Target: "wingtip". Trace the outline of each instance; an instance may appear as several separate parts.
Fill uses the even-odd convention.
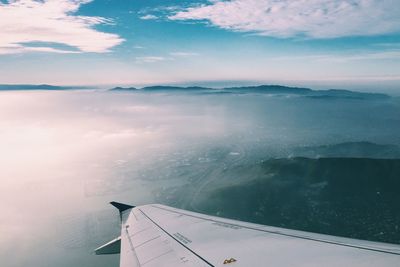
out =
[[[135,206],[130,205],[126,204],[113,201],[109,203],[120,211],[118,212],[122,212],[126,210],[134,208]]]

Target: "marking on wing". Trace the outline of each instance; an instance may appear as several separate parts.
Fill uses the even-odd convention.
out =
[[[274,231],[262,229],[254,228],[249,226],[245,226],[232,224],[227,224],[228,225],[235,226],[240,228],[252,230],[267,233],[284,236],[295,238],[312,241],[335,245],[353,248],[358,249],[371,251],[388,254],[396,255],[400,255],[400,252],[389,251],[377,248],[370,247],[366,247],[355,245],[320,239],[309,237],[290,234]],[[213,222],[219,226],[223,226],[219,224],[226,224],[226,223],[216,220],[199,216],[184,213],[157,206],[149,205],[152,207],[170,212],[187,216],[203,220]]]
[[[185,236],[178,232],[176,233],[174,233],[173,236],[174,236],[178,239],[185,244],[192,243],[192,240],[191,240]]]
[[[226,228],[228,228],[236,230],[243,228],[236,225],[227,223],[225,223],[219,222],[215,222],[212,224]]]
[[[224,260],[223,264],[225,265],[226,264],[230,264],[236,262],[237,260],[233,258],[228,259]]]
[[[216,267],[215,266],[199,255],[192,250],[183,243],[168,232],[159,225],[146,214],[143,210],[139,208],[139,211],[148,219],[156,226],[170,237],[189,251],[200,259],[208,265],[212,267]]]

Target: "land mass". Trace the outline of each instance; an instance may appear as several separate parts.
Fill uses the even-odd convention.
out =
[[[295,87],[291,87],[279,85],[268,85],[252,86],[236,87],[218,88],[220,89],[194,86],[187,87],[173,86],[165,86],[159,85],[157,86],[150,86],[141,88],[131,87],[116,87],[109,90],[112,91],[137,92],[184,92],[191,93],[195,92],[200,93],[224,93],[237,94],[254,93],[261,94],[284,95],[294,95],[303,96],[311,98],[324,99],[344,98],[353,99],[381,99],[390,98],[390,96],[385,94],[379,93],[358,92],[340,89],[318,90],[314,90],[309,88]]]
[[[268,225],[333,235],[393,243],[400,243],[400,150],[400,146],[361,141],[317,146],[307,146],[296,148],[287,155],[269,157],[262,161],[255,160],[245,154],[245,149],[233,157],[229,148],[217,147],[207,150],[205,158],[210,159],[206,168],[197,162],[199,157],[194,157],[193,163],[171,171],[170,177],[185,177],[187,182],[166,188],[161,188],[157,195],[157,202],[198,212]],[[156,177],[150,171],[145,177]]]
[[[293,157],[297,157],[318,158],[325,157],[329,158],[333,157],[358,158],[365,158],[388,159],[400,159],[400,147],[395,145],[389,144],[378,144],[370,142],[362,141],[360,142],[347,142],[343,143],[326,145],[316,146],[308,146],[298,147],[291,151]]]
[[[293,95],[302,96],[310,98],[323,99],[345,98],[350,99],[383,99],[390,98],[389,95],[381,93],[359,92],[348,90],[339,89],[319,90],[314,90],[309,88],[297,87],[293,87],[278,85],[243,86],[239,87],[214,88],[197,86],[187,86],[189,87],[173,86],[157,85],[139,88],[133,87],[116,87],[108,90],[110,91],[129,92],[142,92],[185,93],[214,94],[245,94],[250,93],[259,94],[282,95]],[[15,90],[62,90],[85,89],[91,88],[93,87],[81,86],[60,86],[45,84],[0,84],[0,91]]]
[[[265,176],[259,176],[252,180],[247,180],[227,186],[215,187],[207,192],[203,199],[197,206],[199,211],[211,214],[275,226],[354,238],[393,243],[398,243],[400,239],[400,197],[398,188],[400,188],[400,159],[341,158],[324,158],[314,159],[297,157],[293,158],[270,159],[262,162],[260,167],[264,170]]]

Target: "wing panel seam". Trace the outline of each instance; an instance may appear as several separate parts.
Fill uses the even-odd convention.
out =
[[[170,237],[185,248],[200,259],[210,266],[212,267],[216,267],[215,266],[199,255],[192,250],[188,247],[182,243],[177,239],[169,233],[153,220],[143,211],[139,208],[140,212],[155,225]]]

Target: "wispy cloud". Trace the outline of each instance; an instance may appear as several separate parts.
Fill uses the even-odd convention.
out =
[[[134,59],[136,59],[136,63],[157,63],[165,61],[172,61],[184,58],[195,57],[193,56],[197,56],[200,54],[193,52],[179,51],[175,51],[169,53],[165,55],[155,56],[139,56]]]
[[[0,2],[0,54],[8,54],[30,52],[74,53],[85,52],[94,52],[98,53],[109,52],[111,48],[120,44],[124,40],[116,34],[107,33],[96,30],[94,26],[102,24],[112,24],[111,20],[102,17],[74,15],[82,5],[91,2],[91,0],[10,0],[6,2]],[[51,46],[50,43],[57,44],[63,44],[71,47],[76,50],[59,49]],[[47,43],[47,45],[42,47],[30,47],[30,42],[36,42]]]
[[[217,27],[229,30],[243,32],[253,32],[260,35],[279,37],[290,37],[333,38],[349,36],[364,36],[377,35],[400,32],[400,6],[397,1],[389,0],[266,0],[210,0],[208,4],[204,4],[182,9],[169,16],[169,20],[188,20],[206,22]]]
[[[150,14],[146,14],[148,15],[141,16],[140,19],[145,20],[153,20],[158,19],[158,17],[154,15]]]
[[[288,60],[289,61],[297,60],[306,61],[304,60],[311,61],[329,62],[338,63],[344,63],[354,61],[377,60],[400,60],[400,50],[386,50],[388,51],[373,52],[361,51],[355,52],[351,54],[321,54],[313,55],[295,56],[272,57],[271,60],[284,61]]]
[[[9,54],[21,53],[32,52],[39,52],[52,53],[67,54],[71,54],[82,53],[78,51],[66,50],[65,50],[49,47],[25,47],[21,45],[17,45],[13,46],[5,47],[0,47],[0,55]]]
[[[336,57],[338,56],[332,56],[320,59],[323,60],[337,62],[360,61],[365,60],[399,60],[400,58],[400,50],[387,50],[389,51],[377,52],[363,53],[352,55],[342,56]]]
[[[200,54],[193,52],[177,51],[175,52],[171,52],[170,55],[176,57],[188,57],[197,56]]]
[[[136,62],[139,63],[154,63],[163,61],[170,60],[170,58],[168,58],[160,56],[143,56],[139,57],[136,57]]]

